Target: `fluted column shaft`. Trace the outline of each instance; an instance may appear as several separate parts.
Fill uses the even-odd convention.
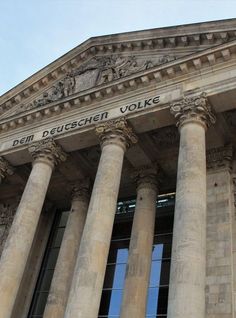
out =
[[[88,208],[88,201],[89,197],[88,193],[89,183],[85,180],[78,183],[73,189],[71,210],[68,219],[56,265],[46,306],[43,317],[46,318],[63,318],[69,293],[70,288],[79,247],[81,238],[83,231]]]
[[[58,148],[51,140],[31,145],[29,149],[34,158],[33,167],[28,180],[13,222],[7,239],[5,245],[0,262],[0,318],[10,318],[16,297],[19,288],[36,230],[39,218],[44,201],[53,168],[59,154]]]
[[[137,182],[137,197],[132,229],[129,250],[129,255],[122,304],[121,313],[120,318],[129,318],[133,317],[138,318],[144,318],[146,314],[147,297],[152,259],[152,249],[153,245],[155,221],[157,192],[157,182],[156,169],[145,168],[140,170],[135,177]]]
[[[110,121],[97,127],[97,132],[100,136],[102,151],[93,189],[89,206],[88,213],[82,237],[69,297],[65,315],[66,318],[97,318],[99,309],[110,243],[117,201],[124,154],[125,150],[128,145],[134,138],[125,121],[121,120]]]
[[[180,140],[178,166],[176,196],[173,236],[172,254],[170,280],[168,308],[168,318],[181,318],[186,317],[201,318],[205,318],[205,282],[206,260],[206,166],[205,143],[205,131],[209,124],[215,121],[214,117],[204,95],[186,99],[171,106],[171,111],[179,121]]]

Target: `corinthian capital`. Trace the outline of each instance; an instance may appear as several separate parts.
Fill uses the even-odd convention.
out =
[[[2,157],[0,157],[0,179],[4,179],[7,175],[12,175],[14,171],[13,167],[9,164],[9,162]]]
[[[90,187],[90,183],[89,178],[84,178],[86,179],[79,180],[75,183],[73,183],[72,188],[72,200],[88,200],[89,198]]]
[[[177,126],[181,127],[184,123],[191,122],[199,122],[205,126],[205,127],[209,127],[210,125],[215,123],[216,119],[215,116],[211,110],[211,108],[209,104],[205,93],[202,93],[201,95],[189,97],[185,97],[181,100],[172,104],[171,103],[170,110],[173,115],[174,115],[177,120]]]
[[[138,169],[135,170],[133,174],[133,178],[135,182],[138,189],[142,187],[147,187],[154,188],[156,191],[160,182],[160,181],[158,177],[160,174],[160,168],[155,164],[152,166],[143,166]]]
[[[60,162],[66,160],[67,156],[60,146],[56,144],[54,140],[51,138],[47,138],[33,143],[28,148],[29,152],[35,161],[36,160],[45,160],[52,164],[52,165],[56,165]]]
[[[111,120],[101,124],[96,127],[96,133],[98,136],[100,140],[101,145],[103,146],[104,144],[111,143],[118,143],[122,145],[122,146],[126,148],[130,146],[132,144],[137,142],[137,138],[133,131],[131,127],[129,127],[125,118],[118,118],[120,119]]]

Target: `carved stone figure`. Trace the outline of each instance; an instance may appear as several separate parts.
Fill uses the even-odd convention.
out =
[[[38,107],[42,107],[50,103],[61,99],[79,91],[80,87],[79,83],[80,77],[90,73],[94,78],[90,87],[87,81],[88,88],[97,85],[101,85],[147,69],[177,59],[173,56],[166,55],[154,60],[138,61],[136,56],[130,56],[112,55],[110,56],[98,56],[93,58],[76,69],[66,74],[66,76],[55,84],[47,91],[43,93],[43,95],[32,102],[25,105],[21,105],[15,112],[15,114],[27,110]],[[87,89],[85,84],[81,90]]]
[[[65,97],[69,96],[70,95],[74,92],[75,84],[75,79],[72,73],[68,73],[64,79],[63,82],[63,92]]]
[[[35,106],[38,107],[43,106],[51,102],[52,100],[53,99],[49,96],[48,92],[44,92],[43,95],[43,96],[44,97],[40,98],[34,102]]]

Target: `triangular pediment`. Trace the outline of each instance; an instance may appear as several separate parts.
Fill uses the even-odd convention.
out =
[[[68,53],[11,90],[0,98],[0,103],[2,111],[0,118],[2,120],[35,109],[40,109],[52,103],[66,99],[75,94],[86,92],[87,90],[105,85],[152,68],[169,63],[185,57],[231,41],[236,39],[236,19],[220,21],[191,25],[143,31],[93,38],[87,41]]]

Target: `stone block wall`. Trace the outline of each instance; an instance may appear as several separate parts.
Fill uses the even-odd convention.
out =
[[[232,175],[229,169],[225,168],[208,169],[207,178],[207,242],[206,287],[206,318],[230,318],[235,317],[234,312],[233,294],[234,270],[233,251],[234,247],[233,236],[233,226],[235,210],[234,204]]]

